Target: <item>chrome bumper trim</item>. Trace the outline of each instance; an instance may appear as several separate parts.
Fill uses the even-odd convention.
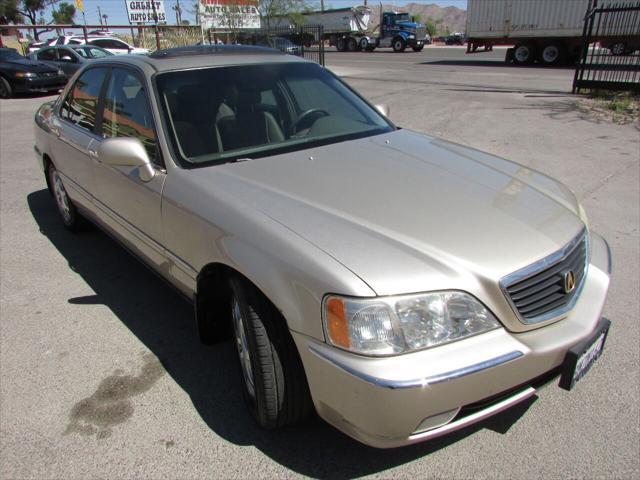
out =
[[[409,437],[409,442],[413,443],[431,439],[441,436],[466,427],[479,422],[489,417],[508,409],[516,404],[533,396],[537,391],[532,387],[527,387],[526,389],[516,394],[490,406],[482,410],[453,422],[437,428],[413,435]]]
[[[385,388],[392,389],[418,388],[434,384],[442,383],[498,366],[505,363],[516,359],[524,355],[521,351],[514,351],[482,362],[458,369],[446,372],[421,379],[399,380],[384,379],[360,372],[331,357],[312,344],[308,347],[311,353],[348,373],[357,378],[373,385]]]

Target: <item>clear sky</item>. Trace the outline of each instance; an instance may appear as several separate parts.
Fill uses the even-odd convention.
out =
[[[127,17],[126,13],[125,0],[84,0],[85,12],[87,24],[99,24],[98,6],[103,14],[108,15],[107,24],[127,24]],[[413,0],[413,2],[404,0],[383,0],[383,4],[392,4],[403,5],[411,3],[436,4],[443,7],[452,5],[465,10],[467,5],[467,0]],[[179,0],[183,11],[182,18],[188,20],[193,24],[195,21],[195,4],[194,0]],[[363,4],[363,1],[347,0],[325,0],[325,8],[339,8]],[[164,0],[166,17],[169,24],[176,24],[175,13],[172,9],[176,4],[178,0]],[[308,2],[312,8],[316,7],[319,9],[320,1],[316,0]],[[81,12],[77,12],[75,18],[77,23],[81,24],[83,20]],[[45,16],[47,21],[51,21],[51,16],[50,11],[46,11]],[[379,3],[369,0],[369,5],[373,6]],[[70,3],[75,4],[75,0],[62,0]]]

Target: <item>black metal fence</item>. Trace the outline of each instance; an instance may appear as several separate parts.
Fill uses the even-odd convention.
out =
[[[598,89],[632,91],[640,92],[640,2],[624,3],[608,3],[599,7],[594,0],[594,5],[587,13],[584,24],[582,54],[575,72],[573,87],[573,93],[578,92],[582,89]]]
[[[311,60],[324,66],[325,62],[324,39],[324,28],[320,25],[304,25],[299,27],[266,27],[261,29],[248,32],[238,33],[237,38],[239,43],[265,46],[278,49],[286,53],[299,56]]]

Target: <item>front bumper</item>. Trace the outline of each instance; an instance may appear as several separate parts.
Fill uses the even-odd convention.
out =
[[[314,403],[320,416],[339,429],[363,443],[380,448],[396,447],[424,441],[479,421],[535,394],[533,381],[557,371],[569,349],[589,336],[597,326],[607,295],[611,262],[608,246],[603,238],[591,232],[591,262],[580,298],[564,319],[550,325],[522,333],[513,333],[501,329],[435,348],[393,357],[373,358],[351,354],[292,331],[304,365]],[[458,417],[461,408],[497,396],[501,398],[463,418]]]
[[[54,77],[48,77],[44,78],[40,77],[32,78],[16,78],[12,79],[12,87],[15,93],[26,93],[45,92],[63,89],[67,81],[67,77],[63,75],[57,75]]]

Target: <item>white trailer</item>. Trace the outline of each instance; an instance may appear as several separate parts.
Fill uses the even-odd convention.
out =
[[[585,15],[594,4],[594,0],[468,0],[467,21],[467,53],[474,53],[481,47],[490,51],[494,45],[515,45],[514,49],[508,53],[516,64],[528,64],[537,61],[543,64],[556,64],[574,60],[580,52]]]

